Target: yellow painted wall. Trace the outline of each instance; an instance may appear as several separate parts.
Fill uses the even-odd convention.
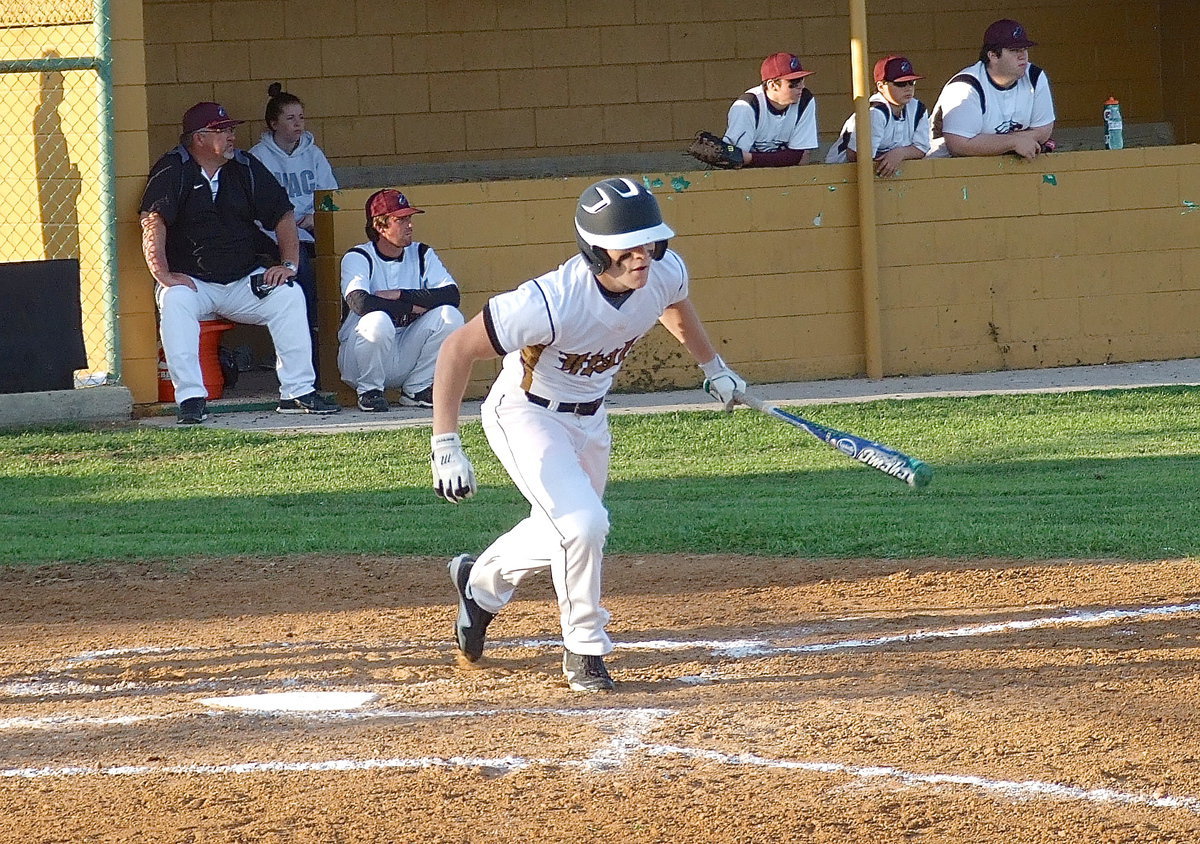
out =
[[[1181,142],[1194,143],[1200,140],[1200,90],[1194,82],[1200,73],[1200,53],[1196,50],[1200,41],[1200,17],[1195,0],[1161,0],[1161,30],[1163,65],[1168,70],[1163,77],[1165,119],[1172,121],[1176,130],[1176,139]]]
[[[1057,154],[1032,164],[1010,157],[909,162],[900,178],[877,182],[882,348],[885,374],[925,374],[1175,358],[1200,355],[1200,337],[1192,323],[1200,295],[1200,195],[1200,146]],[[692,296],[723,356],[754,382],[858,376],[865,370],[854,167],[642,174],[660,198],[665,217],[680,235],[672,243],[692,270]],[[472,317],[488,298],[554,266],[574,252],[572,221],[576,197],[592,179],[578,178],[419,186],[408,191],[411,201],[428,212],[417,219],[417,238],[434,245],[464,292],[463,311]],[[318,214],[318,241],[325,361],[333,363],[338,316],[337,269],[341,253],[364,240],[362,206],[369,190],[345,190],[330,195],[341,211]],[[657,329],[625,362],[617,388],[635,391],[694,385],[701,379],[692,361],[664,331]],[[478,367],[471,389],[478,396],[494,374],[495,367]],[[324,366],[326,389],[338,388],[334,367]]]
[[[239,132],[242,146],[252,146],[261,131],[268,83],[278,80],[305,101],[312,131],[335,165],[368,165],[677,148],[700,128],[721,131],[730,101],[757,81],[759,64],[765,55],[780,50],[797,52],[816,73],[808,81],[817,95],[820,132],[829,140],[852,110],[847,0],[817,0],[747,16],[744,3],[672,0],[439,0],[411,0],[394,7],[364,0],[331,3],[324,0],[144,0],[151,156],[175,144],[181,113],[198,100],[217,99],[235,115],[252,121]],[[1163,68],[1158,0],[1018,0],[1002,7],[976,0],[871,0],[869,22],[872,58],[889,51],[906,52],[925,76],[918,93],[931,107],[944,80],[976,59],[985,26],[1004,14],[1020,19],[1039,42],[1032,59],[1046,68],[1053,82],[1062,125],[1097,125],[1103,101],[1112,93],[1121,99],[1130,122],[1163,121]],[[1114,61],[1111,45],[1119,43],[1120,60]],[[1184,6],[1192,0],[1162,0]]]

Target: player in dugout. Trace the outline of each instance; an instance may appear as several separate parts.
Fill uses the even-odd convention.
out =
[[[562,670],[569,688],[581,692],[611,691],[615,686],[602,658],[614,648],[605,628],[610,615],[601,605],[601,569],[610,518],[602,500],[607,480],[611,443],[604,400],[630,348],[658,322],[680,341],[704,372],[704,389],[729,410],[746,384],[718,355],[689,297],[689,276],[681,257],[666,246],[674,231],[663,221],[657,200],[638,181],[611,177],[587,187],[576,204],[575,223],[579,252],[556,269],[490,299],[479,314],[444,340],[436,365],[431,465],[436,492],[450,502],[461,502],[477,492],[474,471],[458,435],[460,405],[474,362],[503,357],[502,368],[481,408],[482,422],[490,447],[530,505],[530,514],[476,557],[462,553],[448,564],[459,606],[455,630],[462,657],[473,663],[482,656],[487,628],[529,574],[549,567],[557,596],[564,647]]]

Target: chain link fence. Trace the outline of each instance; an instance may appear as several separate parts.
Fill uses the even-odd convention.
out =
[[[0,244],[0,262],[72,259],[79,261],[82,319],[88,366],[75,374],[77,387],[118,381],[120,362],[116,328],[115,201],[112,168],[112,115],[111,38],[107,0],[3,0],[0,4]]]

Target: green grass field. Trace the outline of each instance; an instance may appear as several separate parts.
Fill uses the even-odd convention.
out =
[[[1182,387],[1042,395],[923,399],[807,407],[799,410],[816,421],[881,441],[925,460],[936,469],[932,485],[921,493],[844,457],[805,433],[751,411],[612,416],[614,451],[607,501],[614,523],[608,546],[611,553],[694,552],[820,557],[953,557],[1154,559],[1200,555],[1200,388]],[[478,550],[524,515],[525,505],[489,451],[477,423],[462,431],[482,486],[476,498],[456,507],[440,500],[430,490],[428,428],[336,435],[271,435],[188,428],[97,432],[62,429],[0,434],[0,562],[9,564],[324,553],[448,555]]]

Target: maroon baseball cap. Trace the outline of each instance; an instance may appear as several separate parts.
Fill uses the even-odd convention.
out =
[[[378,216],[397,215],[405,217],[424,212],[423,210],[411,206],[406,196],[395,189],[382,189],[372,194],[368,199],[365,207],[366,217],[368,222]]]
[[[994,22],[987,29],[984,36],[984,48],[993,47],[1016,49],[1021,49],[1036,46],[1037,42],[1030,40],[1024,27],[1015,20],[1003,19]]]
[[[246,121],[232,119],[220,104],[213,102],[199,102],[186,111],[182,119],[182,134],[189,134],[204,129],[211,129],[222,130],[232,128]]]
[[[799,58],[793,54],[787,53],[776,53],[766,57],[761,66],[761,78],[763,82],[775,79],[783,79],[787,80],[805,77],[815,71],[804,71]]]
[[[877,61],[874,67],[874,81],[902,82],[919,80],[925,77],[916,74],[909,59],[903,56],[890,55]]]

